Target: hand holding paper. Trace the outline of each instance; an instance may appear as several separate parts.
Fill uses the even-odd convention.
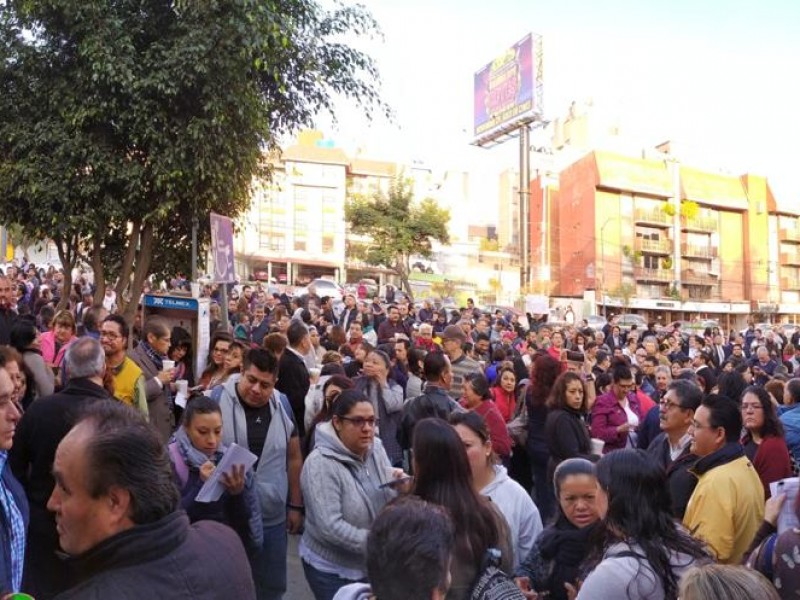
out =
[[[219,499],[228,486],[224,477],[226,474],[228,483],[234,483],[238,485],[237,473],[241,478],[241,487],[244,488],[244,473],[254,465],[258,457],[245,448],[233,443],[228,448],[217,467],[200,490],[195,499],[198,502],[213,502]]]

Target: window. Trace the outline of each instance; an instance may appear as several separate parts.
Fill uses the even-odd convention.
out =
[[[333,236],[327,235],[323,235],[322,240],[321,248],[323,253],[330,253],[334,251],[334,247],[335,241]]]

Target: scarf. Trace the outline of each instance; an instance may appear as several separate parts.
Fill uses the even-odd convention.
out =
[[[567,598],[563,583],[574,583],[580,575],[580,565],[589,553],[590,549],[589,539],[596,527],[597,523],[582,528],[578,528],[568,521],[564,515],[560,513],[556,523],[552,526],[545,529],[536,540],[542,558],[553,566],[546,587],[550,590],[552,598]]]
[[[148,357],[153,363],[159,373],[163,370],[163,361],[165,357],[161,355],[145,341],[141,341],[139,345],[144,351]]]
[[[175,431],[175,440],[178,445],[178,449],[186,464],[191,469],[195,469],[199,470],[202,465],[209,461],[216,465],[219,463],[226,449],[221,443],[214,455],[210,457],[193,446],[183,425]]]
[[[13,497],[4,483],[0,478],[0,503],[5,519],[11,554],[10,560],[11,566],[11,573],[12,591],[17,592],[21,589],[26,537],[24,521],[22,514]],[[8,452],[3,450],[0,454],[0,475],[7,464]]]

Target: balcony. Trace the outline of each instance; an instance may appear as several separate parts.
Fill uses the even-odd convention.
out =
[[[800,291],[800,277],[796,276],[786,276],[781,278],[781,289],[784,291]]]
[[[641,225],[645,225],[664,228],[669,228],[672,223],[672,218],[661,209],[636,209],[634,215],[635,223]]]
[[[792,252],[781,252],[781,264],[788,266],[800,266],[800,252],[796,251]]]
[[[715,246],[701,246],[684,243],[681,246],[681,256],[691,258],[716,259],[718,255],[718,248]]]
[[[640,252],[649,254],[666,255],[670,255],[672,252],[672,242],[668,239],[661,239],[657,240],[641,238],[636,238],[635,249]]]
[[[634,276],[637,281],[646,282],[668,283],[672,280],[673,274],[672,270],[664,269],[656,269],[640,267],[636,267],[634,270]]]
[[[706,233],[712,233],[718,230],[718,220],[714,217],[702,214],[690,219],[685,217],[681,217],[681,226],[682,230],[687,231]]]
[[[796,243],[800,243],[800,229],[796,228],[780,228],[780,241],[785,242]]]
[[[714,286],[718,283],[718,279],[705,273],[699,273],[693,270],[685,270],[681,272],[681,281],[684,285],[701,286]]]

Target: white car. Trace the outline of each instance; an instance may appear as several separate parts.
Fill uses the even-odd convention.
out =
[[[335,282],[327,279],[315,279],[307,286],[296,289],[294,295],[301,297],[308,294],[308,287],[312,285],[315,287],[316,294],[321,298],[327,296],[335,301],[339,301],[343,300],[344,294],[343,288]]]

